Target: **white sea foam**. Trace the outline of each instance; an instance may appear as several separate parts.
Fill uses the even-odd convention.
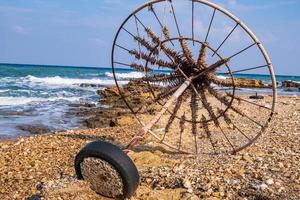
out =
[[[66,100],[72,102],[77,101],[81,98],[75,97],[61,97],[43,98],[39,98],[17,97],[0,97],[0,106],[10,106],[19,105],[23,105],[31,103],[39,102],[43,102],[52,101],[50,102],[61,100]]]
[[[224,80],[228,78],[228,77],[220,75],[219,75],[216,77],[222,80]]]
[[[42,78],[29,75],[30,76],[25,77],[25,81],[26,80],[31,83],[38,84],[42,84],[50,86],[59,86],[57,87],[64,86],[71,86],[83,84],[94,84],[101,85],[105,86],[114,85],[114,80],[96,79],[77,79],[67,78],[63,78],[59,76],[51,77],[46,77]],[[126,84],[127,82],[123,81],[125,82],[121,82],[121,84]]]
[[[115,73],[116,77],[116,78],[123,79],[137,78],[141,78],[145,76],[144,75],[142,72],[131,72],[127,73]],[[106,72],[105,75],[109,77],[113,78],[113,73],[110,72]]]

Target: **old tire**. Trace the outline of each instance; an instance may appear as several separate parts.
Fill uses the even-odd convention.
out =
[[[100,163],[107,163],[111,166],[107,168],[101,168],[99,172],[99,168],[97,168],[92,165],[90,166],[92,167],[100,173],[106,173],[105,170],[112,169],[112,168],[116,171],[120,178],[122,183],[123,188],[120,188],[123,193],[117,196],[112,195],[113,191],[108,193],[106,192],[100,192],[92,188],[98,193],[104,196],[112,198],[128,198],[132,196],[135,192],[139,184],[139,175],[136,167],[130,158],[118,147],[110,143],[102,141],[95,141],[88,144],[82,149],[80,151],[76,156],[75,161],[75,169],[78,179],[85,179],[84,175],[82,170],[85,170],[83,164],[85,160],[92,159],[100,161]],[[106,178],[102,179],[103,174],[101,174],[96,182],[98,181],[100,185],[109,183],[111,181]],[[108,171],[107,174],[112,174]]]

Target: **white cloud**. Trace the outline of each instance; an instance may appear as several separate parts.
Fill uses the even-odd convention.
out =
[[[13,27],[12,25],[12,29],[15,33],[20,34],[26,34],[27,32],[27,30],[22,26],[18,25],[14,25]]]

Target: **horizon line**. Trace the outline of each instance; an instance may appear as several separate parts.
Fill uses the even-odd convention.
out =
[[[0,65],[18,65],[33,66],[37,66],[54,67],[61,67],[78,68],[85,68],[102,69],[111,69],[112,67],[94,66],[79,66],[67,65],[45,64],[37,64],[19,63],[5,63],[0,62]],[[246,74],[241,73],[237,73],[237,74],[244,75],[263,75],[270,76],[270,74],[258,74],[244,73]],[[300,77],[300,75],[294,75],[280,74],[275,74],[275,76],[289,76]],[[130,68],[126,68],[119,67],[115,69],[132,69]],[[220,74],[222,74],[221,72]]]

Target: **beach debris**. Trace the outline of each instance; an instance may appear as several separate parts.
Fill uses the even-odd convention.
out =
[[[134,193],[138,184],[138,175],[136,169],[127,154],[136,146],[145,141],[148,135],[152,135],[159,144],[163,144],[174,153],[194,155],[205,154],[213,155],[224,154],[228,156],[236,154],[253,144],[267,130],[275,112],[275,98],[271,99],[271,108],[265,106],[256,101],[251,101],[239,95],[238,88],[273,88],[271,96],[276,97],[276,81],[271,62],[263,46],[245,24],[230,13],[217,5],[206,1],[186,1],[191,5],[192,23],[192,35],[183,35],[173,1],[158,0],[149,2],[141,6],[128,16],[119,29],[115,37],[112,50],[112,67],[113,77],[116,83],[116,88],[110,88],[111,94],[104,90],[103,95],[116,97],[116,101],[123,100],[121,106],[131,111],[125,115],[131,115],[141,127],[140,131],[128,141],[126,146],[121,148],[109,146],[115,150],[102,148],[104,143],[100,141],[88,143],[77,155],[75,161],[75,168],[77,176],[86,180],[92,185],[92,189],[105,196],[114,197],[120,196],[131,197]],[[214,26],[215,14],[220,11],[229,20],[236,24],[216,49],[210,43],[212,35],[212,24]],[[195,38],[195,21],[194,16],[195,6],[206,6],[214,11],[208,19],[209,26],[204,40],[200,41]],[[242,46],[233,54],[226,57],[221,56],[219,51],[238,26],[245,32],[244,39],[252,42],[247,46]],[[258,54],[264,58],[262,65],[245,68],[241,66],[234,68],[230,65],[230,61],[234,58],[247,53],[249,48],[255,48]],[[259,80],[251,80],[240,78],[235,78],[234,74],[267,68],[273,81],[272,87]],[[182,179],[173,179],[171,183],[174,187],[183,187],[192,195],[197,181],[187,176]],[[127,80],[128,85],[124,84],[124,78],[116,74],[116,67],[121,65],[128,67],[143,74]],[[166,4],[170,9],[171,19],[175,24],[175,31],[177,36],[171,32],[165,20],[161,21],[157,11],[163,11],[167,13]],[[214,197],[220,198],[225,196],[224,188],[213,185],[206,189],[202,183],[201,187]],[[246,177],[244,165],[228,169],[238,180]],[[145,181],[148,183],[153,182],[153,186],[161,191],[167,187],[160,183],[158,178],[146,177]],[[243,152],[240,154],[243,162],[248,165],[260,162],[254,162],[254,158],[251,154]],[[166,173],[170,168],[161,167],[159,171],[159,177],[168,180],[172,173]],[[110,126],[117,126],[118,117],[111,119],[105,119]],[[255,187],[265,191],[271,183],[270,181]],[[143,12],[149,12],[153,18],[149,20],[140,17]],[[155,21],[159,26],[159,30],[153,28],[153,24],[149,25],[150,21]],[[130,192],[126,191],[126,187],[130,182],[134,182]],[[127,35],[134,43],[123,42]],[[215,176],[213,171],[209,170],[210,175],[217,180],[220,176]],[[136,84],[139,86],[128,88],[130,84]],[[107,193],[111,188],[117,193]],[[220,78],[220,73],[225,74],[226,78]],[[107,157],[113,161],[106,164]],[[255,99],[264,99],[256,94]],[[99,160],[95,162],[95,153]],[[84,161],[80,158],[85,154]],[[133,22],[130,26],[126,22]],[[114,153],[115,157],[108,157]],[[252,56],[247,56],[250,61]],[[126,168],[135,169],[130,171]],[[110,154],[104,150],[109,150]],[[120,152],[117,156],[115,152]],[[121,174],[131,172],[131,174]]]
[[[264,96],[258,95],[257,91],[256,94],[248,97],[251,99],[259,100],[264,99]]]

